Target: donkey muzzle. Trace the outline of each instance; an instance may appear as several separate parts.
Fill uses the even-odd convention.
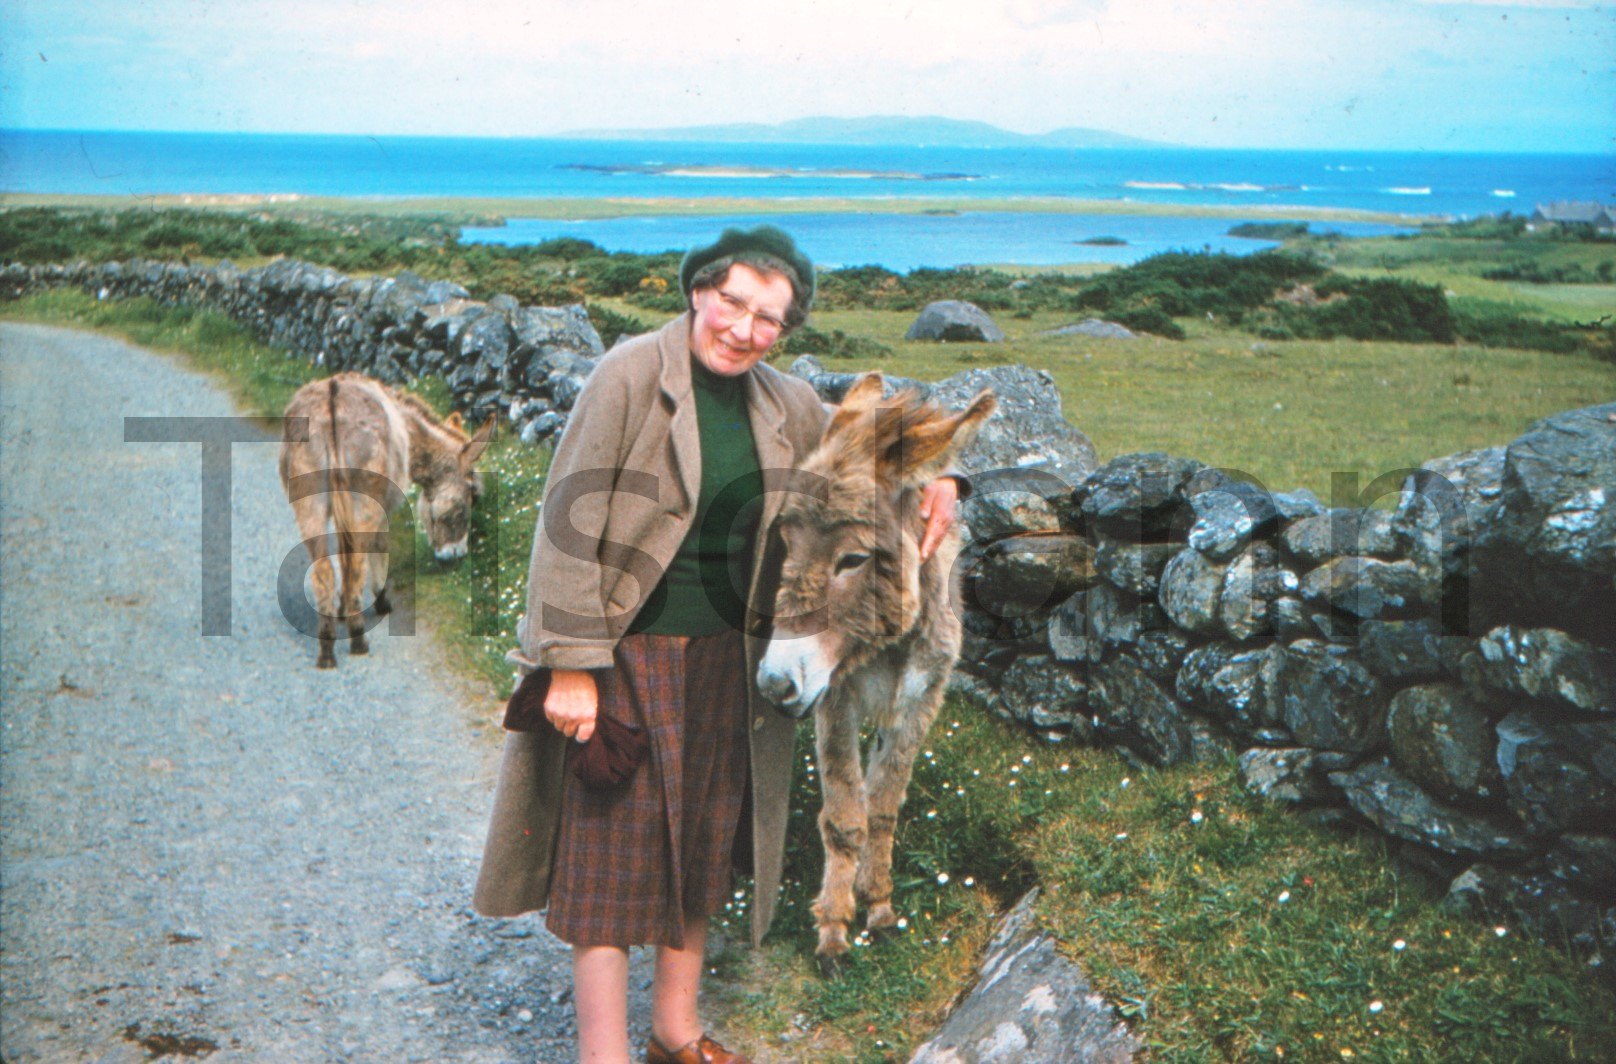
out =
[[[771,639],[758,670],[757,682],[760,693],[783,715],[800,720],[812,713],[828,692],[830,670],[822,665],[817,643],[810,637]]]

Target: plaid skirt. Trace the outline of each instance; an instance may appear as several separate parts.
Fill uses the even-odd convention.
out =
[[[749,767],[744,640],[739,632],[696,637],[632,634],[619,641],[612,668],[596,673],[600,712],[648,729],[650,754],[627,783],[608,794],[585,789],[569,769],[564,775],[562,804],[546,920],[550,932],[572,945],[682,945],[686,919],[704,920],[720,911],[730,898],[732,858],[747,791]],[[569,762],[578,746],[569,742]]]

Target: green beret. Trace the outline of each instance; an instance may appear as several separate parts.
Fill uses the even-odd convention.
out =
[[[806,313],[813,301],[816,283],[812,261],[798,249],[791,236],[779,228],[769,225],[761,225],[752,229],[726,228],[714,244],[690,250],[683,258],[680,268],[680,285],[686,296],[690,296],[695,275],[703,268],[723,258],[762,255],[773,257],[789,265],[796,274],[799,283],[793,287],[795,301],[802,312]]]

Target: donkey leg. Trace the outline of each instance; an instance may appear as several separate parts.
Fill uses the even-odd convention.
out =
[[[906,797],[914,761],[940,705],[945,687],[940,680],[913,702],[898,706],[894,725],[879,731],[865,779],[869,832],[856,884],[859,896],[868,906],[866,926],[873,931],[895,928],[900,917],[892,905],[893,884],[891,878],[892,852],[898,813]]]
[[[317,629],[318,651],[316,666],[320,668],[333,668],[337,665],[334,653],[335,627],[335,588],[333,567],[329,555],[331,539],[326,532],[328,510],[321,496],[305,496],[294,500],[292,504],[299,531],[311,559],[310,577],[318,621]]]
[[[389,553],[388,526],[385,516],[377,532],[375,551],[370,560],[371,583],[375,590],[374,609],[377,616],[386,616],[392,611],[392,604],[388,594],[389,566],[390,558]]]
[[[366,554],[356,550],[352,535],[343,536],[340,558],[342,571],[341,605],[349,636],[351,655],[363,655],[368,653],[368,644],[365,634],[361,598],[366,580]]]
[[[322,553],[314,558],[312,570],[312,583],[319,620],[317,633],[319,650],[316,664],[318,668],[335,668],[337,663],[334,652],[336,595],[334,572],[330,559]]]
[[[824,851],[824,869],[820,893],[812,907],[818,932],[816,953],[823,975],[834,975],[850,950],[846,929],[855,916],[854,882],[867,839],[867,830],[856,725],[833,705],[816,716],[816,750],[824,803],[818,820]]]

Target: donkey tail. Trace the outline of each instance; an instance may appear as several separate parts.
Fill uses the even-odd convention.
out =
[[[330,505],[333,525],[341,555],[346,558],[354,553],[354,525],[352,503],[347,489],[348,477],[340,447],[341,434],[338,421],[338,399],[339,385],[337,377],[328,378],[328,416],[329,430],[328,453],[329,463],[327,469]]]

